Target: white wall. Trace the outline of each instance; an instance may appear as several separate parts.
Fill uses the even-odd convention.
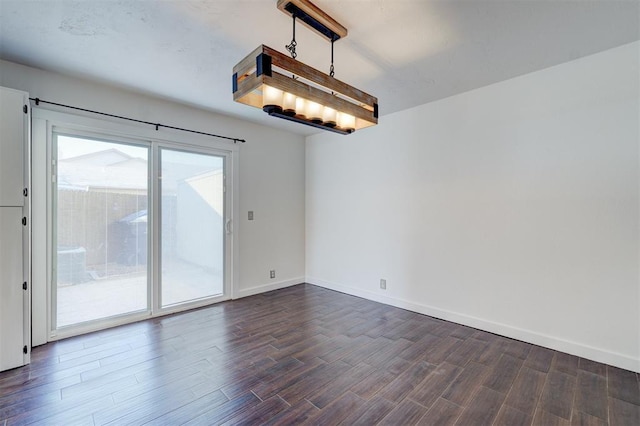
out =
[[[345,137],[326,133],[307,137],[306,168],[306,273],[309,282],[454,321],[640,372],[639,209],[639,43],[635,43],[381,118],[380,125]],[[387,279],[387,291],[379,290],[379,278]]]
[[[304,137],[180,104],[89,81],[40,70],[0,60],[0,85],[29,92],[31,97],[97,110],[154,122],[246,139],[247,143],[241,145],[240,152],[238,192],[240,222],[234,224],[234,230],[239,232],[239,250],[235,261],[239,263],[238,275],[234,283],[234,294],[239,297],[302,282],[304,274]],[[46,309],[45,293],[35,291],[41,283],[36,283],[34,278],[34,310]],[[42,342],[41,324],[34,324],[34,342]],[[255,211],[255,221],[247,221],[247,210]],[[269,269],[277,270],[277,279],[269,279]],[[171,130],[161,129],[158,138]]]

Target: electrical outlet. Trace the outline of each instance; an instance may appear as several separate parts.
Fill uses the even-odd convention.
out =
[[[380,279],[380,289],[386,290],[387,286],[386,285],[386,279]]]
[[[270,278],[273,279],[276,277],[276,271],[274,270],[270,270]]]
[[[254,221],[254,212],[252,211],[248,211],[248,220],[252,221],[253,219]]]

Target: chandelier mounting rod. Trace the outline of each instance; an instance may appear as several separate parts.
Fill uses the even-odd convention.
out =
[[[278,9],[290,16],[297,18],[307,26],[332,42],[347,36],[347,29],[342,25],[311,2],[307,0],[278,0],[277,5]]]

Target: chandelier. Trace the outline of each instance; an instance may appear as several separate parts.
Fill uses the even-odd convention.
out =
[[[290,44],[285,47],[290,52],[290,57],[262,44],[243,59],[234,67],[232,80],[234,101],[262,109],[271,116],[342,134],[349,134],[357,130],[378,124],[378,105],[377,98],[334,78],[333,51],[334,42],[347,35],[348,30],[308,0],[278,0],[277,5],[278,9],[291,16],[293,21],[293,36]],[[329,75],[296,60],[295,20],[300,20],[304,24],[329,40],[331,44],[331,63]]]

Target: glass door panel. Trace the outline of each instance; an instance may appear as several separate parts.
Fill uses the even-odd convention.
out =
[[[54,254],[55,329],[135,312],[148,310],[148,269],[147,264],[148,232],[147,215],[148,201],[149,147],[54,133],[57,172],[54,186],[55,208]]]
[[[161,306],[165,307],[224,294],[224,218],[225,204],[224,189],[224,157],[208,154],[160,148],[160,184],[161,188],[160,223],[161,252],[160,259]]]

